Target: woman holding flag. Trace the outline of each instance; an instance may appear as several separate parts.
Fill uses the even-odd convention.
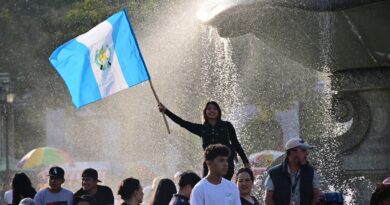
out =
[[[221,110],[218,104],[213,101],[209,101],[206,105],[203,111],[204,122],[203,124],[199,124],[186,121],[176,115],[166,108],[163,104],[159,103],[158,107],[160,112],[164,113],[171,119],[182,127],[186,129],[190,132],[202,138],[202,145],[203,149],[212,144],[222,144],[228,146],[231,150],[231,155],[229,159],[229,163],[227,175],[224,177],[230,181],[234,173],[234,159],[236,156],[236,152],[238,153],[243,161],[245,167],[250,168],[250,164],[246,155],[242,147],[237,138],[235,130],[233,126],[230,122],[221,120]],[[205,163],[203,163],[203,176],[206,176],[208,172],[208,169]]]

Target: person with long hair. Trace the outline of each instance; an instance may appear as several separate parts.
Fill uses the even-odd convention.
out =
[[[12,183],[13,198],[12,203],[14,205],[18,205],[22,199],[27,198],[34,198],[36,191],[32,186],[31,180],[29,178],[25,173],[16,173],[13,178]]]
[[[222,144],[230,148],[232,153],[228,160],[229,164],[228,163],[229,168],[227,174],[223,177],[230,180],[234,174],[234,160],[237,152],[241,158],[243,162],[245,167],[250,168],[250,164],[248,159],[242,147],[237,138],[235,130],[233,126],[230,122],[221,120],[222,115],[220,107],[215,101],[208,101],[203,111],[204,122],[203,124],[199,124],[186,121],[176,115],[166,108],[163,104],[159,103],[158,107],[160,112],[164,113],[171,119],[182,127],[186,129],[190,132],[202,138],[202,146],[204,151],[206,147],[212,144]],[[207,165],[203,162],[203,176],[206,176],[208,174],[208,170]]]
[[[370,201],[370,205],[390,205],[390,177],[386,179],[381,183],[379,185],[378,183],[377,187],[371,197]]]
[[[251,169],[247,168],[240,168],[236,174],[236,183],[240,193],[240,197],[241,203],[243,205],[259,205],[259,203],[255,197],[251,195],[252,190],[254,182],[254,175]]]
[[[169,205],[170,202],[173,196],[177,191],[176,192],[176,187],[173,181],[167,178],[163,178],[165,179],[161,179],[156,189],[150,205]]]
[[[143,189],[141,185],[139,180],[134,178],[128,178],[124,180],[123,180],[120,185],[118,191],[118,196],[119,194],[124,202],[120,205],[138,205],[142,203],[143,197],[144,196]]]

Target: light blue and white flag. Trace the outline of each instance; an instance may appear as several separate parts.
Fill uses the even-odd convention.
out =
[[[125,11],[123,9],[89,31],[67,42],[55,50],[50,57],[50,61],[65,82],[72,97],[73,102],[77,108],[108,96],[122,90],[150,79],[150,77],[145,64],[129,20]]]

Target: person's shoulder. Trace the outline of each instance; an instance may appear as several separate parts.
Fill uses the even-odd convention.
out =
[[[109,187],[104,185],[97,185],[98,189],[108,191],[108,190],[111,191],[113,190]]]
[[[315,169],[312,165],[308,164],[303,165],[301,166],[301,170],[304,171],[304,172],[309,174],[309,176],[313,176],[315,173]]]
[[[47,188],[45,188],[40,190],[35,194],[34,199],[36,199],[41,198],[44,194],[45,196],[47,192]]]
[[[206,178],[202,178],[195,186],[203,186],[207,183],[208,183],[207,179]]]
[[[81,188],[73,194],[75,195],[73,196],[80,196],[86,194],[86,192]]]
[[[208,183],[206,178],[202,178],[194,187],[193,190],[200,190],[204,188],[204,186],[207,186],[207,182]]]
[[[278,164],[270,168],[268,171],[269,174],[272,173],[279,171],[282,171],[283,169],[283,164],[281,163],[279,164]]]
[[[65,194],[72,194],[73,196],[73,192],[67,189],[62,187],[61,189],[61,193],[62,192]]]
[[[222,183],[224,186],[228,186],[230,188],[237,189],[236,183],[235,185],[232,181],[231,181],[224,178],[222,178]]]
[[[171,205],[189,205],[189,201],[188,200],[190,199],[187,199],[180,195],[176,194],[172,197],[170,204]]]
[[[47,188],[43,188],[36,192],[36,195],[43,195],[49,193],[50,193],[48,188],[46,187]]]
[[[225,126],[233,127],[233,124],[229,121],[225,121],[221,120],[223,124],[227,125]]]
[[[98,185],[98,188],[99,192],[103,192],[108,194],[112,194],[113,193],[111,188],[107,186],[102,185]]]

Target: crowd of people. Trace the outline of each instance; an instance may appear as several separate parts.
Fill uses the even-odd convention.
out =
[[[241,200],[251,204],[258,204],[256,199],[250,195],[254,179],[252,171],[248,168],[242,168],[237,173],[237,185],[231,181],[224,178],[229,170],[228,161],[230,154],[230,150],[227,146],[218,144],[208,146],[205,152],[205,162],[209,170],[207,175],[203,179],[195,173],[191,171],[185,171],[178,176],[177,186],[171,179],[166,178],[159,180],[149,205],[174,205],[203,204],[241,204]],[[12,183],[12,197],[6,204],[19,205],[17,204],[32,205],[107,205],[114,204],[114,195],[111,188],[99,184],[98,171],[92,168],[85,169],[82,173],[81,182],[82,187],[74,193],[62,186],[65,181],[65,171],[60,167],[56,166],[50,168],[48,172],[48,187],[42,189],[36,192],[30,180],[26,174],[22,173],[16,173],[13,178]],[[119,186],[118,194],[123,201],[122,205],[131,205],[142,204],[144,197],[143,188],[139,180],[131,177],[123,180]],[[243,190],[241,196],[239,190]]]
[[[159,180],[148,205],[255,205],[259,205],[261,200],[252,195],[252,191],[254,183],[254,175],[250,168],[241,168],[237,171],[233,181],[225,178],[229,170],[228,164],[231,151],[227,146],[220,144],[211,144],[204,151],[204,161],[208,169],[208,174],[202,178],[192,171],[187,171],[180,173],[176,184],[170,179],[166,178]],[[299,138],[293,138],[286,143],[286,158],[284,162],[270,169],[265,184],[266,193],[265,198],[265,204],[269,205],[314,204],[343,204],[342,198],[324,199],[321,203],[318,177],[316,173],[306,160],[307,150],[312,147]],[[99,184],[98,171],[92,168],[85,169],[82,173],[82,187],[74,193],[62,186],[65,181],[65,171],[60,167],[56,166],[50,168],[48,172],[48,186],[36,192],[28,176],[23,173],[15,173],[12,182],[12,190],[5,193],[5,198],[9,200],[5,203],[12,205],[114,205],[114,195],[110,187]],[[144,200],[144,190],[139,179],[130,177],[123,180],[119,185],[118,194],[123,201],[122,205],[140,205]],[[390,205],[390,177],[377,186],[369,205]]]
[[[221,110],[217,102],[208,102],[203,111],[205,121],[202,125],[186,121],[174,114],[160,103],[159,110],[181,126],[202,138],[204,152],[203,171],[203,178],[191,171],[186,171],[177,175],[176,185],[171,179],[165,178],[154,182],[152,198],[145,205],[259,205],[263,200],[266,205],[326,205],[343,204],[342,193],[330,193],[321,195],[320,188],[320,181],[317,173],[307,160],[309,150],[313,147],[300,138],[292,138],[285,144],[286,156],[283,162],[269,169],[264,185],[266,191],[264,200],[257,199],[252,193],[255,179],[248,159],[237,138],[233,125],[229,122],[221,120]],[[15,174],[12,181],[12,189],[4,194],[8,205],[16,205],[20,204],[29,205],[114,205],[114,196],[111,187],[100,185],[97,169],[89,168],[84,170],[81,177],[82,181],[80,189],[73,193],[62,186],[65,181],[65,171],[60,167],[56,166],[49,169],[48,173],[49,179],[48,187],[42,189],[36,192],[26,174],[22,173]],[[117,193],[123,201],[122,205],[134,205],[145,204],[146,193],[138,179],[130,177],[122,180]],[[390,205],[390,177],[380,184],[373,194],[369,205]],[[236,153],[241,157],[244,167],[234,172]]]

